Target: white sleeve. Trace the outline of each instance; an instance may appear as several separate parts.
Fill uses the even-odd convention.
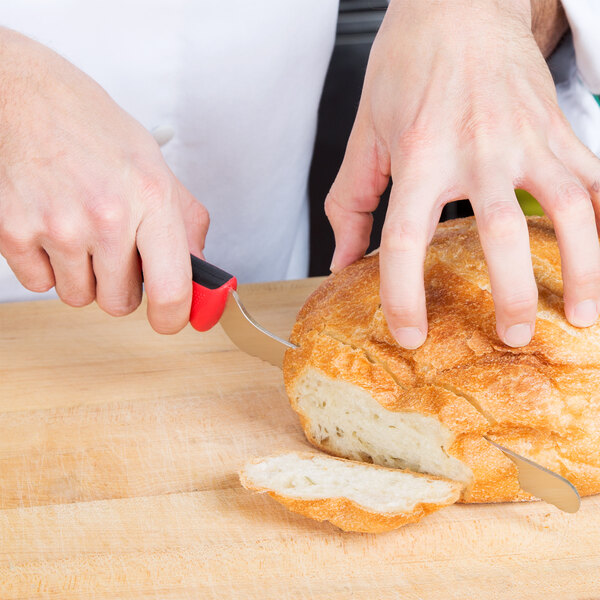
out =
[[[577,68],[580,78],[589,90],[595,94],[600,94],[600,0],[561,0],[572,32],[576,56]]]

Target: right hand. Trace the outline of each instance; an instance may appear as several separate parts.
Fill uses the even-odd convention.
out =
[[[188,323],[192,293],[190,252],[201,256],[209,221],[208,212],[172,174],[151,134],[116,104],[94,81],[49,49],[10,30],[0,29],[0,89],[3,95],[0,107],[0,251],[22,284],[31,291],[42,292],[54,287],[62,300],[72,306],[84,306],[95,300],[104,311],[117,317],[132,312],[141,302],[142,280],[139,257],[143,260],[149,322],[158,333],[175,333]]]
[[[521,187],[534,195],[554,224],[561,256],[566,319],[576,327],[589,327],[597,320],[600,307],[600,249],[595,213],[600,223],[600,161],[577,139],[559,107],[552,77],[531,29],[532,17],[530,0],[478,1],[392,0],[370,55],[357,115],[340,170],[324,205],[335,232],[336,248],[331,270],[338,271],[362,256],[369,245],[373,213],[391,177],[393,183],[382,236],[379,258],[381,277],[380,293],[383,312],[390,331],[400,346],[414,350],[424,342],[428,328],[423,270],[427,247],[435,231],[444,204],[468,197],[473,207],[490,278],[498,337],[509,347],[523,347],[531,341],[537,313],[538,292],[530,251],[527,223],[513,190]]]

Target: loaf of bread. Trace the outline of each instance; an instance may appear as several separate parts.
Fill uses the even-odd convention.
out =
[[[528,218],[534,270],[540,293],[535,337],[527,347],[515,349],[505,346],[496,335],[494,310],[487,271],[473,218],[443,223],[436,232],[426,258],[425,275],[429,329],[427,341],[418,350],[404,350],[396,344],[387,327],[380,304],[378,257],[367,257],[328,278],[307,301],[299,315],[290,339],[300,347],[286,352],[284,375],[287,392],[309,441],[331,455],[397,469],[404,469],[461,482],[463,502],[486,502],[522,500],[530,498],[519,487],[515,465],[483,437],[487,437],[567,477],[583,496],[600,492],[600,325],[578,330],[564,319],[559,252],[552,226],[546,218]],[[393,502],[395,492],[389,491],[381,499]],[[349,511],[350,504],[342,502],[339,511]]]
[[[456,502],[460,495],[462,484],[445,479],[416,474],[396,469],[390,469],[311,453],[289,453],[259,459],[247,464],[240,474],[241,483],[248,489],[268,493],[276,500],[293,511],[320,521],[329,521],[344,531],[367,532],[383,532],[416,521],[446,505]]]

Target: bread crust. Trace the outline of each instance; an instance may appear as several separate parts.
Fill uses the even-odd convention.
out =
[[[380,306],[378,255],[366,257],[327,279],[308,299],[299,314],[290,339],[300,348],[287,351],[284,362],[284,379],[290,401],[310,442],[326,452],[331,450],[310,436],[310,424],[298,406],[297,383],[310,367],[333,379],[343,380],[364,389],[388,411],[417,412],[435,417],[455,435],[452,443],[445,451],[470,466],[474,479],[464,492],[462,501],[475,502],[513,501],[531,498],[520,489],[514,464],[484,439],[485,435],[568,478],[583,495],[600,493],[600,324],[583,330],[571,326],[564,317],[559,252],[550,220],[542,217],[528,217],[534,274],[539,288],[538,318],[534,340],[525,348],[510,348],[500,341],[495,330],[494,307],[484,258],[473,217],[440,224],[428,251],[425,264],[425,283],[429,324],[428,341],[414,352],[398,347],[388,329]]]
[[[345,497],[335,497],[320,499],[304,499],[278,493],[270,488],[255,486],[242,469],[239,475],[242,485],[247,489],[261,493],[267,492],[271,497],[291,511],[318,521],[328,521],[340,529],[347,532],[378,533],[389,531],[420,520],[429,514],[456,502],[460,496],[462,486],[458,483],[442,478],[424,475],[407,471],[412,475],[429,479],[442,479],[452,485],[453,490],[447,501],[442,503],[418,503],[411,512],[382,513],[370,510]],[[362,464],[355,461],[329,457],[330,459],[352,464]],[[295,453],[304,457],[319,456],[311,453]],[[263,462],[265,456],[251,461],[251,463]],[[376,465],[370,465],[370,468],[388,470]]]

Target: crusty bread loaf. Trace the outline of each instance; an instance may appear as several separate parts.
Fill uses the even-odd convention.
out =
[[[416,521],[446,505],[457,502],[463,485],[450,480],[365,464],[322,455],[295,452],[258,459],[247,464],[240,474],[241,483],[249,489],[268,493],[276,500],[293,511],[320,521],[328,521],[345,531],[366,532],[379,532],[391,530]]]
[[[427,255],[425,269],[429,332],[426,343],[414,352],[400,348],[390,334],[380,306],[378,256],[367,257],[326,280],[308,300],[298,316],[291,338],[300,348],[286,352],[284,367],[286,389],[309,440],[317,447],[337,456],[446,477],[464,483],[463,501],[475,502],[518,500],[529,498],[519,487],[513,463],[484,439],[485,435],[568,478],[583,496],[600,492],[600,325],[581,330],[571,326],[564,318],[559,254],[552,226],[546,218],[528,218],[534,270],[539,289],[538,317],[534,339],[526,348],[508,348],[496,337],[494,309],[486,267],[473,218],[443,223],[436,232]]]

